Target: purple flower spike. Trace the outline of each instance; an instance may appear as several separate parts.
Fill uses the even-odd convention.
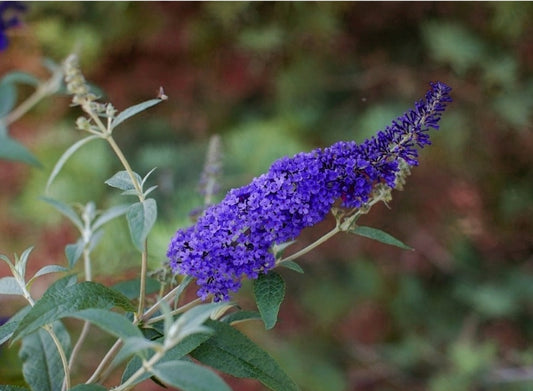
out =
[[[431,89],[422,101],[416,102],[415,107],[397,119],[389,126],[361,144],[341,141],[325,149],[316,149],[308,153],[300,153],[291,158],[285,157],[274,162],[268,172],[256,178],[249,185],[236,189],[232,189],[220,203],[207,209],[194,226],[176,232],[170,243],[167,254],[173,272],[195,277],[200,288],[197,294],[204,299],[213,294],[215,301],[228,300],[230,292],[239,290],[243,276],[253,279],[273,268],[275,264],[275,258],[271,251],[272,245],[294,240],[304,228],[315,225],[324,219],[339,198],[342,202],[342,206],[348,208],[362,207],[369,200],[376,185],[385,184],[392,188],[396,187],[401,165],[417,166],[418,149],[430,144],[428,133],[430,128],[438,129],[438,123],[446,106],[451,100],[449,93],[452,89],[441,82],[431,83]]]

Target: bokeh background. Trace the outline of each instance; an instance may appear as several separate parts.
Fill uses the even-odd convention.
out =
[[[432,133],[433,145],[422,151],[420,167],[414,169],[404,192],[395,192],[390,207],[378,205],[361,222],[387,231],[417,250],[405,251],[346,234],[335,238],[299,261],[306,274],[282,270],[288,289],[277,327],[267,334],[257,322],[241,328],[275,357],[304,391],[429,391],[533,390],[533,73],[533,4],[529,2],[392,3],[386,2],[293,3],[113,2],[30,2],[24,25],[10,32],[11,47],[0,55],[0,74],[17,69],[45,77],[44,56],[60,63],[71,51],[78,51],[86,78],[102,91],[103,98],[121,109],[156,96],[161,85],[170,99],[131,120],[115,133],[136,171],[142,174],[157,166],[151,182],[158,185],[159,220],[150,238],[152,270],[164,264],[167,242],[176,229],[191,224],[190,212],[203,204],[197,189],[210,136],[220,134],[224,150],[220,199],[229,188],[245,185],[278,158],[344,140],[362,141],[390,123],[423,96],[430,81],[440,80],[453,87],[453,103],[442,119],[442,131]],[[82,136],[73,126],[80,109],[69,107],[68,96],[50,97],[12,127],[11,134],[30,148],[44,166],[40,169],[0,160],[0,252],[11,256],[34,244],[29,273],[48,263],[65,264],[64,246],[76,240],[75,228],[37,197],[43,194],[47,177],[61,153]],[[52,187],[52,196],[69,203],[94,201],[101,208],[124,201],[102,183],[121,167],[103,142],[84,147],[70,160]],[[131,247],[124,220],[111,223],[94,256],[96,279],[109,284],[138,275],[138,254]],[[0,349],[0,381],[13,384],[22,381],[16,349]],[[88,372],[109,345],[105,335],[98,334],[78,372]],[[331,219],[303,233],[296,246],[311,242],[333,225]],[[236,391],[264,390],[258,382],[226,378]],[[1,297],[0,315],[9,316],[22,303]],[[245,308],[254,308],[248,284],[236,299]],[[50,282],[45,277],[33,286],[38,297]],[[139,390],[163,389],[145,382]],[[0,276],[9,273],[1,264]],[[32,91],[21,88],[22,97]]]

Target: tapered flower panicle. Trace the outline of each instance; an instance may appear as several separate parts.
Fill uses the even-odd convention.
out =
[[[441,82],[431,83],[431,89],[422,100],[416,103],[415,107],[397,119],[389,126],[361,144],[341,141],[325,149],[316,149],[308,153],[300,153],[290,158],[282,158],[273,163],[268,172],[256,178],[247,186],[230,190],[222,202],[207,209],[194,226],[177,232],[171,241],[168,251],[169,264],[174,272],[194,276],[200,288],[198,294],[202,299],[212,294],[216,300],[228,300],[230,291],[235,291],[240,287],[243,276],[254,279],[274,267],[275,259],[271,251],[272,246],[294,239],[305,228],[316,224],[324,219],[336,201],[340,199],[344,208],[362,208],[370,199],[377,185],[392,188],[403,186],[403,174],[407,167],[417,165],[418,149],[430,144],[428,132],[430,128],[438,129],[438,123],[447,103],[451,102],[449,87]]]

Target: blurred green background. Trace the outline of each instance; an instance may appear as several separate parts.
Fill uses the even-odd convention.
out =
[[[150,265],[155,270],[164,262],[167,243],[176,229],[190,224],[190,211],[202,205],[202,197],[196,192],[210,135],[221,134],[224,149],[222,191],[246,184],[279,157],[328,145],[339,140],[365,140],[413,105],[424,94],[430,81],[439,80],[453,87],[453,103],[443,117],[440,133],[432,132],[433,145],[425,149],[403,192],[395,192],[390,207],[377,205],[362,223],[386,230],[417,250],[408,252],[347,235],[337,237],[301,260],[305,275],[281,270],[289,288],[275,331],[264,333],[256,322],[242,329],[275,356],[304,391],[428,391],[533,390],[533,99],[533,2],[400,3],[214,2],[30,2],[24,26],[11,32],[11,47],[0,55],[0,73],[20,69],[46,77],[41,61],[44,56],[59,62],[74,49],[79,53],[84,74],[119,110],[155,96],[161,85],[170,99],[122,125],[115,133],[134,169],[144,176],[152,167],[160,218],[150,238]],[[70,108],[68,96],[50,97],[12,127],[11,135],[28,146],[43,164],[42,170],[0,160],[0,253],[11,255],[35,244],[29,266],[34,271],[46,263],[65,264],[64,246],[77,238],[74,228],[39,198],[52,168],[63,151],[82,136],[73,126],[80,109]],[[52,187],[52,196],[69,203],[95,201],[100,209],[123,201],[118,194],[102,183],[121,167],[105,144],[95,143],[83,148],[70,160]],[[112,222],[94,256],[96,280],[109,283],[137,275],[139,259],[131,246],[124,221]],[[0,380],[4,383],[21,381],[15,349],[0,349]],[[330,219],[300,236],[298,245],[309,243],[334,224]],[[264,390],[259,383],[227,378],[235,390]],[[19,303],[0,297],[0,315],[9,316]],[[252,308],[248,284],[238,298],[244,308]],[[45,278],[33,286],[37,297],[49,282]],[[84,364],[89,372],[98,353]],[[138,389],[162,389],[147,383]],[[0,275],[8,275],[2,264]]]

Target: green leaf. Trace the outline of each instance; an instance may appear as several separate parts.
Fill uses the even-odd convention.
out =
[[[413,249],[394,237],[387,233],[378,229],[364,226],[358,226],[349,232],[365,237],[376,240],[385,244],[396,246],[403,249],[409,250],[413,250]]]
[[[66,162],[79,148],[91,141],[97,139],[102,138],[98,135],[91,135],[78,141],[68,148],[63,154],[57,162],[52,171],[46,185],[45,192],[48,193],[49,188],[55,178],[59,173]]]
[[[61,389],[64,378],[64,372],[61,359],[55,343],[49,333],[42,328],[36,332],[23,338],[19,356],[23,364],[22,368],[24,377],[26,381],[30,386],[32,390],[47,391],[56,391]],[[70,338],[68,333],[64,327],[60,322],[55,322],[52,327],[62,346],[67,355],[70,350]]]
[[[14,277],[8,276],[10,277],[6,277],[0,278],[0,294],[9,295],[23,295],[23,291],[17,281],[15,277]]]
[[[132,240],[136,248],[140,251],[144,251],[145,245],[145,241],[157,218],[157,208],[156,201],[152,197],[141,202],[135,203],[129,207],[127,214],[127,220]]]
[[[125,296],[130,299],[134,299],[138,297],[140,292],[140,278],[135,278],[135,279],[124,281],[111,286],[111,288],[121,293]],[[151,278],[146,278],[145,282],[146,284],[145,288],[145,292],[147,295],[158,292],[160,288],[160,284],[158,280]]]
[[[19,323],[32,307],[28,305],[28,306],[24,307],[20,310],[14,315],[4,324],[0,326],[0,345],[7,341],[13,334]]]
[[[3,79],[0,83],[0,118],[5,116],[10,113],[10,111],[14,108],[17,98],[17,92],[15,87],[12,83],[6,82]]]
[[[175,346],[167,351],[159,363],[173,360],[179,360],[210,338],[210,334],[194,334],[186,337]],[[122,383],[126,381],[130,377],[142,366],[142,361],[140,357],[134,356],[128,363],[122,376]],[[149,378],[150,374],[146,373],[137,379],[136,384]],[[153,353],[149,351],[147,359],[152,358]],[[160,338],[156,341],[162,341],[164,338]]]
[[[35,279],[39,277],[40,276],[51,273],[68,271],[69,269],[59,265],[46,265],[37,271],[35,275],[27,282],[26,286],[29,288]]]
[[[116,117],[112,122],[112,128],[116,128],[120,123],[144,110],[161,102],[161,99],[152,99],[130,107],[126,109],[116,116]]]
[[[123,361],[128,358],[133,354],[139,354],[145,357],[150,355],[149,351],[154,350],[160,351],[163,349],[163,345],[157,341],[151,341],[143,337],[128,337],[123,340],[123,345],[121,349],[117,355],[113,360],[111,367],[114,367],[119,364]]]
[[[299,389],[296,385],[283,371],[277,363],[272,357],[244,335],[224,322],[209,321],[205,324],[214,330],[216,334],[190,353],[194,358],[207,365],[237,377],[255,378],[274,391],[294,391]]]
[[[292,270],[303,275],[304,271],[301,266],[297,263],[289,260],[290,261],[284,261],[279,263],[278,266],[284,267],[288,269]]]
[[[77,227],[80,232],[84,232],[84,227],[82,221],[76,213],[73,208],[66,204],[51,198],[45,197],[40,197],[41,200],[49,204],[66,217]]]
[[[94,308],[90,308],[72,313],[68,316],[75,318],[85,320],[100,327],[103,330],[119,338],[124,339],[130,337],[142,337],[141,331],[135,326],[132,323],[129,319],[122,315],[112,311]]]
[[[260,275],[253,283],[253,288],[258,308],[267,330],[273,328],[277,321],[278,312],[285,295],[285,283],[281,276],[277,273],[272,271],[267,274]]]
[[[8,385],[0,385],[0,391],[32,391],[28,389],[23,387]]]
[[[101,385],[97,384],[81,384],[69,389],[71,390],[69,391],[106,391],[109,390],[105,387]]]
[[[32,86],[38,86],[40,82],[38,78],[28,73],[19,71],[13,71],[5,74],[0,83],[17,83],[24,84]]]
[[[26,268],[29,257],[30,254],[33,249],[33,246],[28,248],[21,254],[20,258],[16,258],[15,268],[19,274],[24,280],[25,278],[26,272]]]
[[[85,243],[84,245],[83,239],[80,238],[76,243],[66,245],[65,250],[65,254],[67,258],[68,262],[70,268],[73,268],[75,264],[81,256],[83,252]]]
[[[6,134],[0,136],[0,159],[23,162],[37,167],[41,167],[41,164],[35,156],[23,145],[17,141],[13,139]]]
[[[212,371],[204,367],[198,365],[194,363],[180,360],[176,360],[157,364],[153,367],[151,372],[161,381],[167,385],[178,388],[184,391],[231,391],[228,385],[216,374]]]
[[[58,288],[52,285],[53,289],[48,289],[40,300],[36,302],[33,307],[20,323],[14,334],[14,340],[19,339],[35,331],[39,328],[61,318],[70,316],[74,313],[85,309],[92,308],[109,309],[113,307],[119,307],[132,312],[136,310],[128,299],[117,291],[108,288],[101,284],[89,281],[85,281],[74,285]]]
[[[227,306],[227,303],[209,303],[199,305],[190,309],[180,316],[170,327],[165,337],[171,341],[181,341],[186,337],[193,334],[206,332],[206,328],[202,325],[210,316],[214,312],[224,306]]]
[[[135,190],[135,187],[131,178],[127,171],[123,171],[116,172],[112,177],[105,181],[105,184],[118,189],[126,191],[131,190]],[[133,174],[136,179],[138,184],[141,184],[142,180],[138,174],[134,172]]]
[[[101,214],[94,222],[92,226],[92,230],[95,231],[109,221],[126,213],[129,206],[124,204],[122,205],[118,205],[110,208]]]
[[[246,321],[253,320],[262,320],[261,316],[258,312],[254,311],[237,311],[224,316],[220,319],[221,321],[229,324],[233,324]]]

